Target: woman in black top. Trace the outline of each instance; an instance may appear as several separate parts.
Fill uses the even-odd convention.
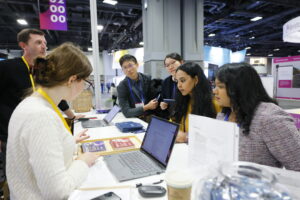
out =
[[[176,90],[177,85],[176,84],[175,79],[174,77],[177,69],[182,63],[183,65],[183,60],[181,56],[179,54],[175,53],[171,53],[165,56],[164,65],[167,71],[169,72],[170,76],[166,78],[163,82],[162,87],[161,98],[160,107],[163,112],[162,113],[163,117],[168,118],[169,118],[172,113],[175,102]]]

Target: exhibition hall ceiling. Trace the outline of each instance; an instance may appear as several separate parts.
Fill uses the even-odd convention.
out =
[[[204,0],[204,44],[206,45],[227,48],[235,51],[247,48],[247,54],[253,56],[266,56],[279,57],[296,55],[300,55],[300,44],[286,43],[282,41],[282,27],[287,21],[300,15],[300,1],[296,0],[263,0],[259,1],[249,0]],[[98,18],[98,24],[102,24],[103,28],[99,33],[99,51],[106,50],[110,51],[114,50],[141,47],[140,43],[143,39],[142,28],[142,9],[141,0],[118,0],[118,4],[114,5],[106,4],[101,0],[97,0]],[[47,0],[0,0],[0,49],[18,49],[16,38],[16,34],[22,29],[26,27],[39,28],[39,10],[38,3],[39,1],[43,9],[47,8]],[[79,45],[85,50],[92,46],[91,41],[90,11],[89,0],[67,0],[67,11],[68,31],[59,31],[45,30],[48,45],[50,49],[66,41],[70,41]],[[16,20],[21,18],[25,19],[29,25],[19,25]],[[262,18],[254,22],[250,20],[256,17]]]

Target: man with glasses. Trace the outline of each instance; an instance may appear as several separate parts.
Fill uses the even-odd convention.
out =
[[[148,115],[152,114],[151,110],[152,111],[156,109],[158,105],[158,101],[155,99],[154,95],[155,95],[151,88],[151,79],[150,77],[138,72],[138,64],[136,59],[134,56],[127,54],[120,58],[119,62],[123,71],[126,76],[126,78],[120,82],[117,88],[118,96],[119,100],[119,104],[125,117],[139,117],[145,120]]]

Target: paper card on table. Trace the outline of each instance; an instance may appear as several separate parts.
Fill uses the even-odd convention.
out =
[[[216,164],[222,162],[227,162],[238,161],[238,153],[239,133],[239,129],[236,123],[229,122],[196,115],[190,114],[189,117],[189,165],[194,167],[195,166],[200,166]]]
[[[111,138],[110,143],[113,149],[117,150],[122,149],[126,149],[134,147],[134,143],[128,138],[119,138],[117,139],[112,139]]]
[[[129,136],[125,137],[124,136],[120,137],[106,138],[101,139],[87,140],[81,141],[81,144],[79,150],[79,154],[86,152],[95,152],[99,155],[108,155],[133,150],[137,150],[140,148],[141,144],[141,140],[135,136]]]
[[[93,142],[87,142],[82,144],[82,151],[85,152],[95,152],[106,151],[106,147],[105,146],[104,141],[97,141]]]

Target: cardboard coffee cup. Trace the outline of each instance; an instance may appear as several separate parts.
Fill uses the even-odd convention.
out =
[[[167,186],[168,196],[168,200],[190,200],[191,198],[191,191],[192,187],[193,179],[192,175],[188,172],[186,171],[177,170],[173,171],[167,172],[165,180],[166,180]]]

